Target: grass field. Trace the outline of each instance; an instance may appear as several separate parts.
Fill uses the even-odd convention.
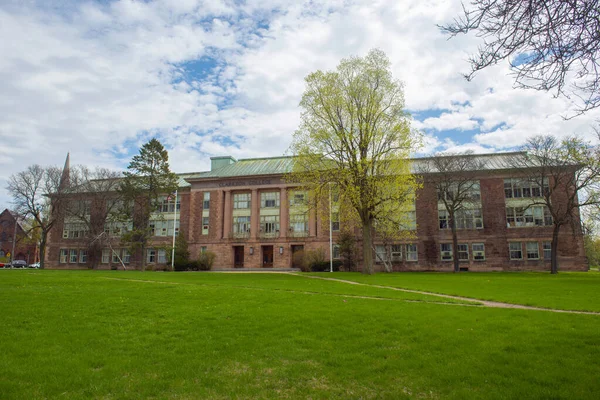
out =
[[[547,398],[600,399],[600,315],[561,314],[543,311],[487,308],[462,302],[439,303],[448,299],[281,274],[151,273],[107,271],[9,271],[0,271],[0,329],[0,399],[75,398],[135,399],[142,398],[314,398],[369,398],[482,399]],[[598,300],[599,281],[591,274],[574,274],[543,284],[516,274],[498,274],[498,281],[490,275],[493,297],[502,296],[503,289],[517,293],[507,299],[533,301],[548,307],[563,301],[551,301],[544,293],[526,295],[513,288],[526,286],[533,292],[544,288],[571,291],[565,308]],[[403,278],[418,288],[438,292],[453,291],[476,298],[479,274],[420,274],[378,275],[366,278],[356,274],[332,274],[345,279],[372,279],[373,283],[397,287]]]

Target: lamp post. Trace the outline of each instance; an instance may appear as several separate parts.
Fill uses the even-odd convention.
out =
[[[330,258],[330,272],[333,272],[333,254],[332,233],[332,195],[331,182],[328,182],[329,188],[329,236]]]
[[[173,235],[172,244],[172,248],[171,267],[172,272],[174,269],[174,263],[175,247],[175,243],[177,215],[177,199],[178,193],[176,189],[175,193],[174,212],[173,211],[174,219]]]

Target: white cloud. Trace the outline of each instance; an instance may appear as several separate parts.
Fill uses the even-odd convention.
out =
[[[238,158],[284,154],[299,121],[299,103],[304,87],[304,76],[317,69],[333,69],[343,57],[365,54],[370,48],[379,47],[389,55],[395,77],[404,81],[407,108],[413,111],[444,110],[439,116],[415,122],[416,127],[426,129],[425,150],[471,149],[478,152],[517,146],[532,134],[549,133],[560,135],[589,132],[588,127],[600,114],[596,112],[566,122],[561,117],[570,105],[545,93],[516,90],[504,64],[481,72],[472,82],[466,82],[460,74],[468,70],[467,56],[477,49],[478,38],[461,36],[448,41],[436,25],[450,21],[460,13],[460,1],[343,0],[327,2],[314,1],[250,0],[238,5],[234,1],[166,0],[147,1],[120,0],[104,3],[65,0],[54,2],[8,2],[0,6],[0,71],[0,140],[0,186],[4,187],[9,175],[23,169],[24,163],[62,164],[67,151],[71,152],[72,162],[123,168],[134,149],[152,135],[158,135],[170,150],[172,168],[177,171],[197,171],[209,166],[209,156],[230,154]],[[466,142],[448,138],[448,131],[467,130],[479,127],[482,132]],[[212,60],[208,70],[196,75],[181,63]],[[7,205],[8,197],[0,192],[0,203]]]

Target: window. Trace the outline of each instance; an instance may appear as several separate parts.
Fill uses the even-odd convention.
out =
[[[547,207],[540,205],[530,206],[526,208],[522,207],[507,207],[506,209],[507,227],[521,227],[544,226],[552,225],[552,218]]]
[[[332,230],[335,231],[339,231],[340,229],[339,213],[332,213],[332,217],[331,215],[332,221],[331,220],[332,225]]]
[[[180,197],[177,197],[177,203],[175,204],[175,194],[167,196],[162,196],[158,199],[157,212],[168,212],[172,213],[175,212],[175,206],[177,211],[180,211]]]
[[[509,245],[510,259],[513,260],[520,260],[523,258],[522,251],[522,246],[521,242],[510,242]]]
[[[261,193],[261,208],[276,208],[280,206],[280,192],[264,192],[266,193]]]
[[[70,203],[71,210],[70,208],[70,210],[73,215],[82,216],[88,216],[90,215],[91,207],[91,200],[76,200]]]
[[[155,263],[156,261],[156,250],[154,249],[147,249],[147,263]]]
[[[250,208],[251,198],[251,194],[249,193],[237,193],[239,194],[234,194],[234,201],[233,208],[236,209],[248,209]]]
[[[417,245],[415,244],[407,244],[406,247],[406,261],[417,261],[418,259]]]
[[[551,242],[543,242],[542,247],[543,245],[543,256],[544,260],[551,260]]]
[[[111,250],[112,256],[112,263],[115,264],[115,263],[120,264],[119,254],[119,250],[113,250],[115,249]]]
[[[204,192],[203,195],[203,209],[205,210],[209,210],[210,206],[210,192]]]
[[[207,252],[207,246],[201,246],[200,253],[202,254]]]
[[[123,249],[122,252],[122,260],[124,264],[129,264],[130,262],[130,254],[128,249]]]
[[[416,211],[408,211],[407,213],[406,211],[406,216],[401,224],[400,229],[403,230],[415,230],[416,228]]]
[[[60,263],[67,263],[68,261],[68,250],[66,249],[61,249],[60,252]]]
[[[114,237],[121,236],[122,234],[132,230],[133,228],[133,222],[124,222],[110,221],[105,223],[104,227],[104,231],[110,236]]]
[[[441,255],[441,260],[444,261],[449,261],[453,260],[452,248],[452,244],[448,243],[444,243],[440,245]]]
[[[526,246],[527,259],[530,259],[535,260],[539,259],[539,247],[537,242],[528,242],[527,241]]]
[[[279,215],[275,216],[260,216],[260,232],[262,237],[277,237],[279,234]]]
[[[110,255],[110,249],[103,249],[102,252],[102,257],[101,262],[105,264],[109,263]]]
[[[301,214],[290,214],[290,228],[291,236],[305,236],[308,232],[308,215],[305,213]]]
[[[306,192],[302,191],[294,191],[290,197],[290,206],[295,206],[306,205],[307,201],[307,196]]]
[[[209,221],[210,219],[207,215],[206,217],[202,217],[202,235],[207,235],[209,230]]]
[[[401,262],[402,260],[402,245],[392,245],[391,248],[391,261],[394,262]]]
[[[376,245],[375,248],[375,262],[378,263],[382,263],[388,260],[388,259],[385,246],[381,245]]]
[[[155,220],[150,222],[150,226],[154,231],[154,236],[169,236],[169,237],[173,236],[173,227],[175,221],[175,234],[177,236],[179,232],[180,222],[178,219],[177,221],[171,220]]]
[[[338,245],[333,245],[333,259],[340,259],[340,246]]]
[[[504,179],[505,198],[529,198],[542,197],[543,195],[548,193],[548,179],[544,177],[542,184],[543,188],[541,188],[537,179],[529,179],[525,178],[521,179],[516,178]]]
[[[480,185],[479,181],[468,181],[460,184],[460,194],[465,200],[470,201],[476,201],[480,200]],[[442,190],[443,191],[438,191],[438,200],[443,200],[444,198],[447,200],[451,200],[455,199],[458,195],[459,187],[457,184],[452,184]]]
[[[72,263],[77,263],[78,259],[78,251],[75,249],[71,249],[69,252],[69,262]]]
[[[79,253],[79,263],[87,263],[87,260],[88,254],[87,250],[80,250]]]
[[[458,259],[461,261],[468,261],[469,259],[469,257],[468,244],[458,244],[458,249],[457,247],[458,253]]]
[[[167,262],[166,255],[166,250],[164,249],[159,249],[158,252],[158,263],[165,263]]]
[[[63,238],[75,239],[76,238],[83,238],[87,235],[88,231],[87,224],[83,223],[71,223],[65,222],[63,229]]]
[[[475,209],[465,209],[459,210],[455,212],[456,228],[459,229],[479,229],[483,228],[483,221],[482,212],[480,208]],[[451,229],[449,217],[449,213],[445,210],[438,210],[439,225],[440,229]]]
[[[250,232],[250,222],[251,216],[233,216],[233,235],[239,237],[247,237]]]
[[[475,261],[484,261],[485,259],[485,247],[484,243],[473,243],[472,245],[473,259]]]

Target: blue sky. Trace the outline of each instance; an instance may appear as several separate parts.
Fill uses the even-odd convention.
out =
[[[426,0],[419,1],[385,0],[290,1],[276,0],[219,1],[181,0],[39,0],[6,0],[0,3],[0,92],[0,187],[5,188],[8,177],[31,163],[61,166],[68,151],[72,163],[123,169],[142,143],[157,136],[169,150],[172,169],[178,172],[207,170],[210,156],[229,155],[240,158],[284,155],[299,121],[299,103],[304,87],[303,77],[318,69],[333,69],[343,57],[366,54],[372,47],[384,50],[392,62],[393,75],[404,82],[406,107],[413,117],[413,126],[425,133],[425,152],[471,150],[478,152],[506,151],[522,144],[530,136],[538,134],[590,134],[592,122],[600,117],[597,111],[567,121],[562,118],[572,106],[564,99],[556,99],[549,93],[514,89],[508,64],[502,64],[481,72],[469,83],[460,75],[470,69],[466,61],[482,40],[472,35],[448,40],[435,25],[449,22],[461,12],[460,1]],[[10,205],[5,191],[0,189],[0,207]]]

